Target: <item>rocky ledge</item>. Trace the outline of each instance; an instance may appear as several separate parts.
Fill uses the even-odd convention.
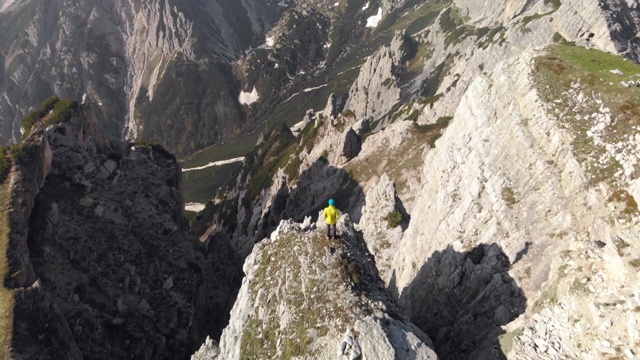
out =
[[[393,359],[437,359],[429,338],[419,329],[404,318],[388,294],[379,276],[373,259],[361,237],[356,233],[348,216],[344,216],[338,224],[339,239],[325,240],[322,223],[312,224],[308,217],[302,225],[288,220],[282,221],[271,237],[258,243],[244,265],[245,278],[231,314],[231,323],[224,330],[219,348],[211,340],[191,359],[238,359],[242,358],[261,359],[273,358],[354,359],[360,358]]]

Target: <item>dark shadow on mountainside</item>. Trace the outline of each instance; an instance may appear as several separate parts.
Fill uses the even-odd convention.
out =
[[[498,244],[487,245],[483,244],[468,252],[457,252],[450,246],[442,251],[435,252],[428,261],[418,272],[411,284],[403,290],[399,298],[399,303],[404,313],[434,341],[435,349],[440,359],[460,360],[465,359],[483,360],[506,359],[500,347],[499,338],[504,332],[501,327],[515,319],[526,310],[527,300],[523,292],[508,272],[510,263],[508,258]]]

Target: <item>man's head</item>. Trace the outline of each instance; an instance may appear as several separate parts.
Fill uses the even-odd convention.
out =
[[[330,205],[334,205],[335,203],[334,199],[329,199],[328,204]]]

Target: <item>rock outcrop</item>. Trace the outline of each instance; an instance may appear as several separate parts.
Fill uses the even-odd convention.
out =
[[[85,121],[86,112],[81,108],[79,115],[66,122],[43,129],[42,125],[21,145],[25,152],[12,175],[11,190],[14,203],[10,208],[9,229],[20,236],[11,236],[9,254],[11,269],[4,285],[15,289],[14,327],[11,354],[14,359],[51,358],[113,358],[168,359],[187,358],[208,336],[219,337],[238,289],[241,275],[240,260],[225,242],[209,243],[208,252],[202,252],[195,237],[188,237],[182,212],[183,202],[180,190],[180,168],[175,157],[157,145],[138,145],[117,142],[99,143]]]
[[[397,31],[389,47],[384,46],[378,52],[367,59],[360,69],[358,78],[349,91],[349,96],[345,108],[353,111],[357,118],[371,117],[377,119],[386,114],[400,99],[401,92],[397,82],[405,69],[405,63],[415,55],[416,49],[414,41],[408,34]]]
[[[224,331],[220,345],[220,359],[301,357],[319,359],[345,358],[410,359],[437,359],[430,345],[430,340],[418,329],[403,318],[384,288],[370,254],[350,223],[347,216],[339,224],[340,239],[325,240],[322,231],[308,221],[303,225],[284,220],[268,239],[259,242],[245,262],[244,269],[246,276],[232,313],[232,321]]]

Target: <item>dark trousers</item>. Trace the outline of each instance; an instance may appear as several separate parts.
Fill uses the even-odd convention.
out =
[[[331,237],[331,229],[333,226],[333,236],[335,237],[337,236],[336,231],[336,224],[327,224],[327,237]]]

